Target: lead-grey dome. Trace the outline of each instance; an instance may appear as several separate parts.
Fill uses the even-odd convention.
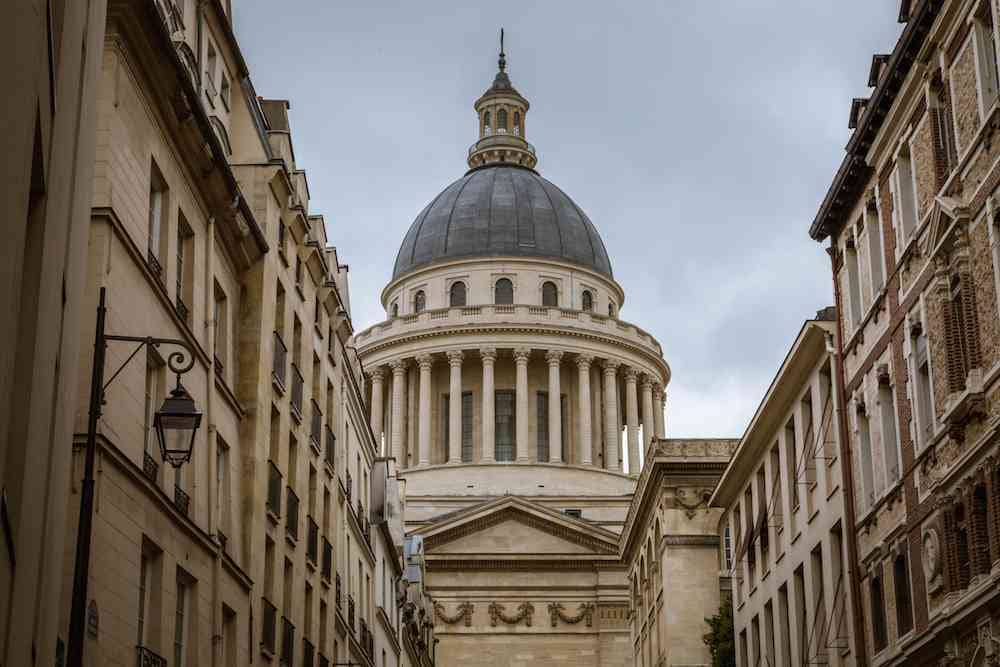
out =
[[[549,258],[573,263],[612,278],[611,265],[602,240],[593,224],[582,210],[561,190],[532,170],[520,167],[498,165],[473,170],[447,187],[418,215],[405,236],[395,262],[393,280],[423,266],[451,259],[504,256]]]

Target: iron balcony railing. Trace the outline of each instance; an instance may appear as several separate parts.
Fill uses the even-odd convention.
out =
[[[267,598],[262,598],[262,606],[263,610],[262,617],[261,647],[272,655],[276,652],[276,621],[277,617],[276,608]]]
[[[292,372],[291,407],[292,415],[301,423],[302,415],[303,391],[303,378],[296,364],[294,362],[291,364]]]
[[[349,629],[352,634],[355,632],[355,603],[354,599],[352,595],[347,595],[348,603],[348,623]]]
[[[356,516],[360,529],[366,540],[370,544],[370,524],[368,523],[365,511],[360,499],[358,499]]]
[[[190,501],[190,497],[180,486],[175,484],[174,491],[174,503],[178,511],[186,515],[189,513]]]
[[[322,448],[322,413],[315,399],[311,399],[311,422],[310,437],[313,445],[319,452]]]
[[[298,540],[298,518],[299,500],[297,496],[290,486],[287,487],[286,504],[287,515],[286,520],[286,535],[294,540]]]
[[[337,610],[342,610],[342,585],[341,576],[339,572],[335,576],[335,606]]]
[[[373,658],[374,646],[373,635],[369,629],[365,619],[359,619],[360,629],[359,636],[360,634],[359,642],[363,651],[370,659]]]
[[[303,652],[302,667],[314,667],[315,657],[315,650],[313,644],[307,639],[303,637]]]
[[[281,473],[274,462],[269,460],[268,463],[268,480],[266,504],[266,509],[276,516],[281,516],[281,495],[282,477]]]
[[[325,461],[332,469],[335,468],[336,438],[328,423],[325,427],[326,435],[326,442]]]
[[[167,667],[167,663],[166,659],[147,648],[141,645],[136,647],[137,651],[137,667]]]
[[[286,388],[287,349],[279,333],[274,330],[273,339],[274,345],[272,365],[272,372],[273,378],[282,388]]]
[[[352,495],[352,478],[349,470],[346,474],[346,478],[345,491],[346,499],[348,506],[350,506]]]
[[[322,578],[328,582],[330,581],[332,574],[332,560],[333,550],[332,545],[328,539],[324,536],[323,541],[323,548],[321,574]]]
[[[156,482],[158,477],[159,464],[150,454],[149,452],[144,452],[143,461],[143,471],[146,477],[152,482]]]
[[[315,566],[318,562],[318,543],[319,537],[318,533],[319,529],[318,524],[310,515],[307,519],[307,535],[306,558]]]
[[[291,667],[294,663],[294,647],[295,627],[288,618],[282,616],[282,641],[280,661],[279,664]]]

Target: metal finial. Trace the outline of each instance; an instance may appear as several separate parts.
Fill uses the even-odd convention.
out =
[[[504,30],[505,29],[501,28],[500,33],[500,42],[499,65],[499,69],[501,72],[505,71],[506,64],[506,60],[504,50]]]

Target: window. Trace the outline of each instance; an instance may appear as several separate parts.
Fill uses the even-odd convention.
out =
[[[730,526],[726,525],[724,529],[723,540],[723,549],[725,572],[731,572],[733,567],[732,538]]]
[[[870,578],[870,600],[872,624],[872,635],[875,654],[886,648],[888,641],[886,625],[884,592],[881,577],[881,564],[877,569],[877,573],[873,573]]]
[[[193,301],[194,236],[192,231],[181,212],[178,216],[176,278],[176,298],[177,310],[182,319],[191,324],[189,317],[191,313],[189,309]]]
[[[495,394],[495,457],[497,461],[515,461],[515,415],[514,411],[515,393],[511,390],[497,390]]]
[[[187,637],[187,630],[189,595],[189,583],[183,572],[178,569],[176,581],[176,600],[174,646],[174,659],[172,664],[178,667],[183,667],[186,661],[185,641]]]
[[[509,305],[514,303],[514,295],[513,284],[510,279],[502,278],[496,281],[494,289],[494,303],[498,305]]]
[[[588,312],[593,312],[593,298],[592,293],[588,290],[584,290],[582,294],[582,310]]]
[[[893,203],[892,212],[892,222],[895,233],[896,241],[895,247],[897,257],[902,253],[908,242],[916,225],[916,201],[914,177],[910,156],[909,147],[905,144],[896,158],[896,166],[890,176],[890,191]]]
[[[149,262],[154,265],[154,272],[162,278],[162,269],[157,261],[161,253],[161,247],[163,240],[164,222],[168,204],[169,189],[163,176],[155,161],[151,161],[148,220],[148,238],[147,245]]]
[[[917,441],[918,449],[928,444],[933,436],[935,416],[933,410],[933,403],[929,351],[927,337],[920,319],[920,311],[916,310],[910,314],[911,358],[911,372],[914,379],[915,405],[915,419],[917,423]]]
[[[884,284],[884,257],[881,227],[881,219],[874,197],[866,208],[865,217],[865,224],[867,231],[869,270],[872,298],[881,290]]]
[[[156,351],[147,347],[146,356],[147,356],[144,405],[144,452],[149,453],[153,431],[153,422],[155,413],[159,408],[166,394],[164,364],[162,359]]]
[[[296,253],[295,264],[295,286],[301,291],[303,284],[303,263],[300,256]]]
[[[913,630],[913,619],[909,576],[906,552],[902,550],[895,558],[893,562],[893,574],[897,623],[897,632],[900,637]]]
[[[809,664],[809,633],[815,619],[810,619],[806,603],[806,593],[804,579],[804,569],[801,565],[793,572],[793,589],[795,609],[795,616],[798,621],[800,660],[797,664],[804,665]]]
[[[567,508],[562,511],[567,516],[579,519],[582,518],[582,510],[578,508]]]
[[[548,416],[549,412],[547,392],[538,391],[536,396],[537,416],[536,414],[537,434],[537,460],[540,462],[547,462],[550,456],[549,437],[549,421]]]
[[[287,232],[285,224],[279,221],[278,226],[278,241],[277,243],[278,251],[283,259],[285,255]]]
[[[225,366],[229,365],[228,334],[228,307],[227,298],[219,283],[215,281],[214,288],[214,302],[213,306],[215,361],[216,371],[224,377]]]
[[[420,313],[424,311],[426,307],[426,298],[425,294],[423,290],[418,290],[414,296],[414,313]]]
[[[515,111],[513,116],[514,120],[514,124],[513,131],[516,136],[521,136],[521,118],[519,112]]]
[[[507,113],[506,109],[499,109],[497,116],[497,129],[498,133],[506,133],[507,127]]]
[[[229,530],[231,517],[231,490],[229,486],[229,479],[230,451],[228,445],[217,436],[216,464],[217,486],[217,506],[219,510],[219,529],[223,534],[227,534]]]
[[[878,393],[879,417],[881,424],[881,431],[886,480],[886,485],[890,486],[900,479],[900,444],[897,436],[895,402],[893,388],[889,381],[887,368],[884,376],[879,376]]]
[[[220,85],[220,98],[226,110],[230,110],[231,100],[231,87],[229,79],[226,73],[222,73]]]
[[[210,100],[215,92],[214,87],[215,75],[218,60],[216,50],[210,39],[207,43],[207,49],[206,68],[205,72],[206,80],[209,85],[209,94]]]
[[[136,642],[138,646],[145,646],[145,633],[146,627],[145,622],[147,611],[147,593],[149,589],[150,569],[150,558],[143,549],[140,559],[139,598],[137,624],[137,638]]]
[[[779,589],[778,594],[779,628],[781,643],[780,647],[782,659],[780,664],[785,665],[792,665],[791,657],[792,653],[791,648],[791,632],[789,608],[789,602],[787,585],[782,585]]]
[[[849,229],[845,244],[845,262],[847,285],[847,295],[849,300],[851,323],[852,330],[860,326],[863,314],[861,298],[859,261],[853,229]]]
[[[799,476],[798,448],[795,429],[794,418],[787,422],[785,429],[786,465],[787,470],[786,475],[791,497],[791,505],[793,510],[799,506],[799,492],[798,488]]]
[[[548,307],[558,307],[558,290],[555,284],[551,281],[545,281],[542,286],[542,305]]]
[[[466,286],[464,282],[456,281],[451,286],[449,292],[449,303],[451,307],[460,307],[466,305]]]
[[[612,318],[616,317],[616,308],[614,302],[609,302],[608,307],[608,317]]]
[[[980,113],[980,118],[985,120],[996,101],[1000,84],[998,79],[996,46],[994,40],[993,20],[989,2],[982,1],[976,13],[973,28],[975,39],[975,52],[977,60],[977,73],[979,93]]]
[[[970,371],[981,366],[981,358],[978,328],[975,290],[969,274],[963,273],[952,275],[950,292],[947,300],[941,304],[946,340],[950,341],[946,348],[948,392],[957,392],[965,389],[967,377]]]
[[[483,120],[484,130],[484,134],[488,136],[492,133],[491,114],[488,110],[484,112]]]
[[[390,314],[392,318],[398,317],[399,313],[399,306],[398,302],[394,301],[390,307]]]
[[[874,475],[870,423],[865,404],[862,399],[856,399],[856,422],[859,444],[860,488],[862,493],[858,495],[859,509],[864,510],[874,506],[876,494]]]

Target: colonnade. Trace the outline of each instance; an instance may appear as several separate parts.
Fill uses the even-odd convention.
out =
[[[548,370],[547,387],[549,399],[547,409],[548,463],[563,463],[569,460],[584,466],[595,466],[592,436],[603,425],[603,467],[612,471],[623,471],[620,449],[623,420],[625,424],[628,461],[639,462],[640,425],[647,441],[651,435],[664,438],[663,388],[658,379],[640,369],[611,358],[596,358],[589,354],[550,349],[543,351]],[[419,467],[432,463],[432,369],[436,363],[446,362],[449,369],[448,382],[447,419],[442,428],[445,463],[462,464],[462,425],[463,365],[477,359],[481,365],[481,451],[477,463],[497,462],[495,399],[495,368],[499,351],[494,347],[482,347],[475,350],[461,349],[397,359],[370,370],[372,427],[377,440],[381,442],[386,421],[385,383],[391,380],[389,415],[390,440],[386,450],[405,468],[413,462],[406,459],[407,448],[414,449],[413,443],[407,443],[407,432],[416,436],[415,461]],[[508,349],[515,365],[514,407],[514,456],[502,459],[529,463],[534,446],[529,441],[529,363],[533,350],[526,347]],[[577,375],[575,401],[574,428],[575,442],[565,439],[566,446],[576,450],[563,452],[563,425],[561,403],[564,362],[572,362]],[[604,382],[592,388],[591,369],[597,364]],[[415,408],[416,431],[407,427],[406,414]],[[623,379],[623,395],[619,398],[619,379]],[[638,474],[637,466],[630,462],[630,473]],[[410,367],[417,369],[417,373],[409,374]],[[411,375],[417,375],[419,379],[415,384]],[[618,411],[624,408],[624,421]],[[416,398],[407,395],[416,390]]]

